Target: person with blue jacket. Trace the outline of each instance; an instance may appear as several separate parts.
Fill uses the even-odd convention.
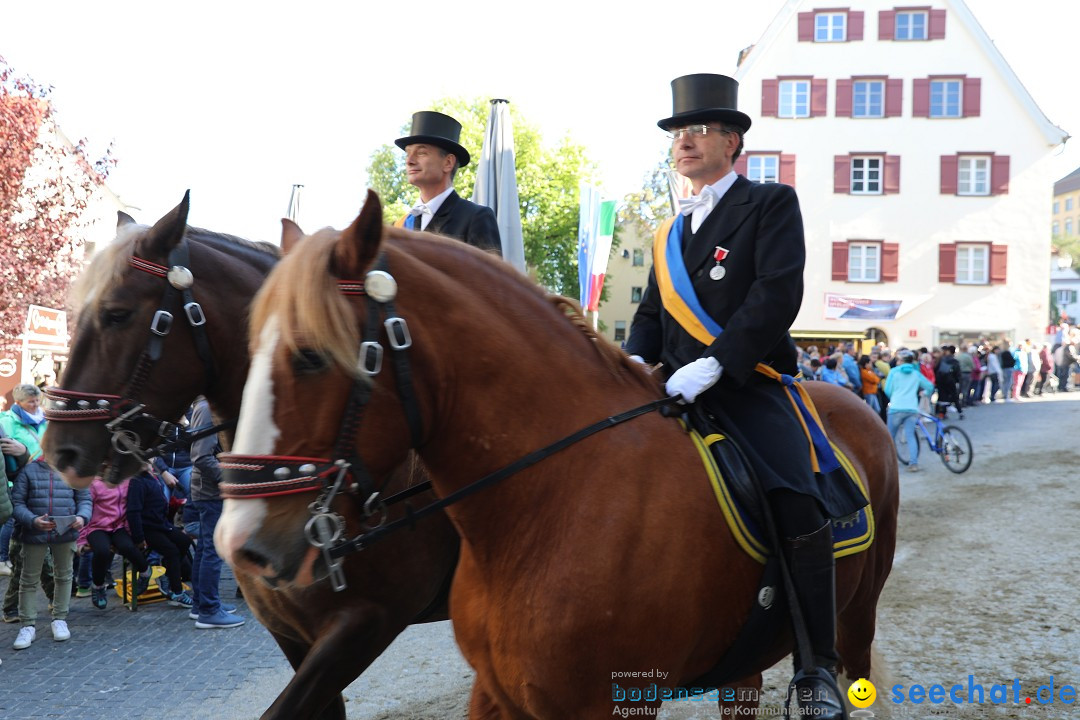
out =
[[[915,428],[919,417],[919,391],[925,391],[928,395],[934,392],[934,386],[919,370],[915,362],[915,355],[911,350],[901,349],[897,354],[897,365],[886,377],[884,392],[889,399],[887,418],[890,435],[895,436],[898,427],[904,427],[908,445],[910,462],[907,469],[911,472],[917,472],[921,470],[918,464],[919,447]]]

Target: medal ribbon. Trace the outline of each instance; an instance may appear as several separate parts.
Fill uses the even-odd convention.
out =
[[[704,345],[710,345],[724,330],[705,311],[697,297],[683,259],[681,240],[684,219],[681,214],[666,220],[658,229],[654,237],[654,273],[664,308],[684,330]],[[814,472],[828,473],[840,468],[840,464],[824,431],[812,400],[797,376],[786,375],[763,363],[757,363],[756,372],[782,383],[810,444],[810,459]],[[723,259],[728,253],[727,249],[718,248],[717,255],[723,250]]]

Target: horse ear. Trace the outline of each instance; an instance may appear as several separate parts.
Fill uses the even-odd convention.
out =
[[[171,211],[164,216],[138,241],[136,249],[140,256],[148,258],[167,258],[170,252],[183,238],[187,225],[190,190],[188,190],[180,203]]]
[[[294,222],[287,218],[282,218],[282,230],[281,247],[284,254],[288,254],[292,249],[303,237],[304,233],[300,227]]]
[[[133,217],[122,211],[117,211],[117,230],[127,225],[132,224],[137,224],[136,220]]]
[[[342,232],[335,248],[332,264],[332,272],[342,279],[361,277],[373,263],[379,252],[383,232],[382,205],[376,193],[369,189],[367,198],[359,215],[349,228]]]

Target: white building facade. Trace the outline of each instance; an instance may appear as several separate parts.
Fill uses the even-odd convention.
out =
[[[736,170],[754,180],[787,182],[798,190],[806,229],[807,249],[804,300],[792,334],[862,334],[895,347],[959,343],[970,338],[1041,338],[1047,325],[1049,297],[1050,220],[1045,209],[1054,184],[1048,158],[1069,136],[1045,117],[964,3],[959,0],[937,0],[914,8],[864,0],[852,0],[843,8],[812,0],[790,0],[742,62],[736,76],[740,83],[739,108],[754,120]]]

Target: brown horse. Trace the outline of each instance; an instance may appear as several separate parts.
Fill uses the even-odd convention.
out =
[[[134,386],[131,379],[152,334],[149,328],[160,308],[177,317],[164,339],[160,359],[150,367],[135,400],[145,405],[143,412],[161,418],[178,419],[198,394],[205,394],[218,417],[237,418],[249,360],[246,343],[247,307],[280,255],[277,248],[187,226],[187,197],[150,229],[121,214],[116,241],[99,252],[82,277],[75,296],[80,310],[61,398],[85,400],[92,410],[98,397],[114,404]],[[432,517],[409,536],[404,558],[386,548],[343,563],[347,589],[335,594],[325,582],[306,588],[273,588],[257,578],[237,572],[236,578],[253,613],[266,626],[296,672],[293,678],[262,717],[283,720],[302,718],[345,719],[341,690],[354,680],[410,622],[446,619],[445,589],[456,561],[458,540],[445,517]],[[105,418],[73,421],[50,401],[51,425],[43,440],[48,457],[74,486],[88,483],[107,457],[126,475],[139,468],[134,456],[111,453],[110,434],[104,428]],[[176,297],[162,307],[166,280],[145,269],[169,266],[168,257],[182,244],[188,249],[194,299],[201,305],[212,356],[208,367],[197,351],[197,341]],[[402,488],[425,479],[422,470],[411,460],[398,469],[391,486]],[[157,423],[144,423],[133,428],[143,449],[157,442],[153,432],[142,432]],[[350,522],[359,522],[361,515],[353,502],[337,503]]]
[[[352,447],[368,472],[354,469],[351,487],[371,487],[403,460],[412,445],[397,382],[357,374],[358,350],[374,336],[389,340],[372,318],[408,324],[410,376],[424,431],[417,447],[439,496],[446,497],[544,447],[608,417],[654,402],[660,395],[655,379],[505,264],[462,243],[382,226],[379,199],[371,192],[361,214],[345,232],[323,230],[297,244],[287,227],[282,246],[296,245],[268,278],[253,307],[251,334],[254,353],[228,479],[235,497],[273,483],[268,467],[289,475],[289,465],[304,462],[305,483],[325,476],[340,447]],[[471,702],[471,718],[607,718],[624,706],[615,700],[611,681],[621,673],[657,671],[669,687],[691,682],[716,664],[748,615],[762,567],[738,548],[717,507],[698,455],[680,423],[653,412],[590,436],[446,508],[463,542],[449,602],[457,640],[477,675]],[[877,524],[877,539],[868,551],[839,560],[837,573],[838,650],[848,677],[869,676],[877,601],[892,564],[898,501],[897,472],[886,429],[852,393],[814,382],[810,390],[831,438],[850,458],[868,485]],[[275,498],[227,500],[215,541],[235,567],[270,578],[290,577],[302,585],[318,573],[321,555],[303,537],[311,513],[295,494]],[[790,652],[790,643],[772,647],[764,661],[746,668],[745,684],[760,683],[760,672]],[[339,280],[366,281],[367,297],[346,297],[337,289]],[[380,544],[396,547],[406,533],[386,534]],[[352,392],[366,401],[361,410],[347,400]]]

